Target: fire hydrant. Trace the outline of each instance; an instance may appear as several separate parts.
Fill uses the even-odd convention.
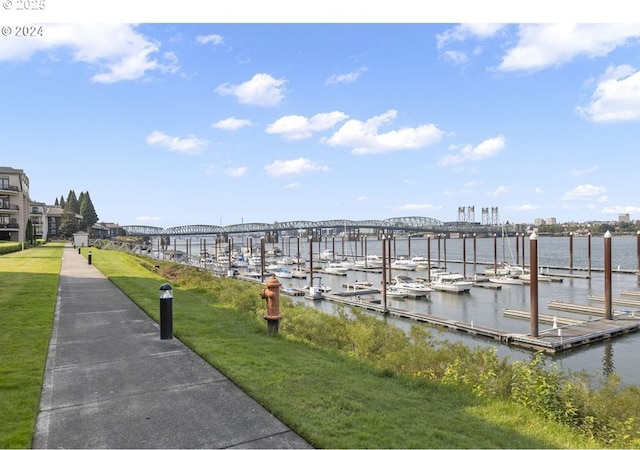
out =
[[[262,298],[266,300],[267,306],[267,311],[264,317],[267,321],[267,335],[278,334],[279,326],[279,321],[282,317],[279,310],[279,297],[281,284],[274,275],[265,283],[265,287],[260,294]]]

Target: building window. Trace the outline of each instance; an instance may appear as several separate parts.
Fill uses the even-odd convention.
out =
[[[1,177],[0,178],[0,189],[9,189],[9,178]]]

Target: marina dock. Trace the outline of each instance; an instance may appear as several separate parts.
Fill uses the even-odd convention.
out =
[[[538,317],[540,322],[554,324],[551,329],[540,331],[537,337],[527,333],[513,333],[479,325],[406,310],[397,308],[384,307],[379,299],[365,297],[368,290],[363,290],[362,295],[345,295],[345,293],[324,293],[313,300],[327,300],[363,309],[377,313],[415,321],[495,340],[505,344],[548,353],[555,353],[621,335],[638,331],[640,327],[640,319],[627,311],[618,311],[616,316],[612,321],[601,318],[585,320],[541,314]],[[601,308],[588,307],[560,302],[550,302],[558,309],[592,315],[604,315]],[[526,319],[530,319],[529,311],[505,310],[505,315]],[[380,293],[373,288],[371,293]]]

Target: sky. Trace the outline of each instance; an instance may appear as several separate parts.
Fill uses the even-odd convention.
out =
[[[0,165],[21,169],[29,176],[31,200],[51,204],[71,191],[89,193],[100,221],[167,228],[195,224],[225,225],[303,220],[378,220],[419,215],[445,221],[459,220],[461,208],[477,222],[482,222],[482,208],[498,208],[500,222],[533,223],[537,218],[567,221],[615,221],[622,212],[640,220],[638,143],[640,135],[640,25],[609,17],[617,2],[607,2],[605,10],[582,8],[579,14],[540,14],[540,8],[519,10],[534,19],[463,9],[455,2],[424,17],[409,8],[372,7],[363,13],[348,7],[340,16],[336,1],[326,10],[292,11],[299,16],[277,15],[263,3],[238,2],[221,12],[201,11],[189,0],[178,10],[120,6],[94,10],[86,17],[61,9],[64,1],[39,0],[43,11],[24,11],[26,0],[6,0],[0,50]],[[77,14],[78,2],[66,3]],[[31,36],[15,36],[26,29]]]

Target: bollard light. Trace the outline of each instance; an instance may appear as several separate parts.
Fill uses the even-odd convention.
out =
[[[172,306],[173,295],[172,286],[167,283],[160,286],[160,335],[161,339],[173,339],[173,329]]]
[[[88,264],[91,265],[92,263],[92,253],[90,250],[88,253]]]

